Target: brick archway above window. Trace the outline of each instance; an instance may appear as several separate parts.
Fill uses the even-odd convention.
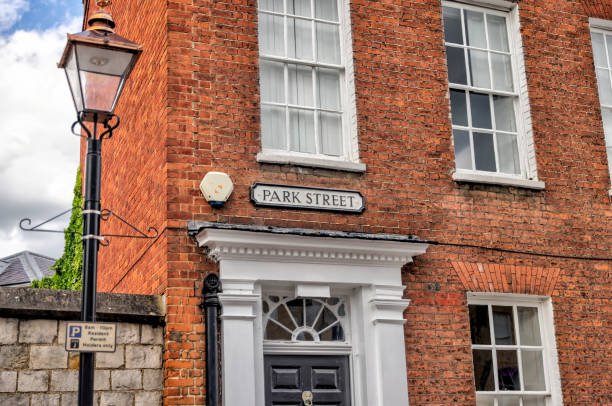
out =
[[[612,10],[609,5],[609,0],[582,0],[582,5],[585,12],[587,16],[597,18],[608,19],[612,19]]]
[[[466,290],[474,292],[487,292],[510,293],[551,296],[560,272],[560,268],[549,268],[524,266],[507,265],[488,263],[452,262],[452,265]]]

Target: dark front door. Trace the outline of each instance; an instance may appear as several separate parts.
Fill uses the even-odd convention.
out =
[[[350,406],[350,392],[349,363],[348,356],[304,356],[267,355],[264,357],[265,371],[266,396],[265,406],[303,406],[302,395],[304,391],[312,391],[312,406]]]

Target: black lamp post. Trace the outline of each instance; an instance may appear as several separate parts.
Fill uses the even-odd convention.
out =
[[[68,35],[68,40],[58,67],[65,69],[66,74],[77,113],[77,121],[72,125],[80,124],[87,137],[87,153],[85,163],[85,191],[83,212],[83,277],[81,315],[81,321],[92,322],[96,321],[96,294],[97,260],[99,245],[103,239],[100,235],[100,196],[101,144],[103,139],[112,137],[112,131],[119,125],[119,118],[113,113],[125,82],[141,52],[142,47],[114,33],[115,24],[110,13],[99,11],[93,14],[88,22],[89,28],[83,32]],[[94,353],[80,352],[78,406],[93,406],[94,384]],[[108,5],[110,0],[96,2],[101,7]],[[100,124],[103,128],[99,133],[98,128]]]

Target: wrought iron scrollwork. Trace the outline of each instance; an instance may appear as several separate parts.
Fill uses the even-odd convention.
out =
[[[120,125],[120,120],[118,116],[114,114],[108,114],[105,119],[101,123],[105,129],[98,137],[97,130],[98,119],[94,113],[94,119],[91,131],[85,124],[85,113],[80,111],[77,115],[77,120],[72,124],[71,129],[72,134],[82,138],[103,139],[108,139],[112,137],[113,131]],[[76,131],[77,123],[86,134],[84,137],[80,132]]]
[[[104,208],[101,212],[101,219],[106,221],[112,216],[116,218],[124,224],[129,227],[137,233],[136,235],[116,234],[102,234],[103,237],[133,238],[152,239],[156,238],[159,234],[157,229],[154,227],[149,227],[146,233],[140,230],[117,214],[112,211]]]
[[[101,234],[98,236],[86,236],[89,238],[97,238],[102,246],[108,246],[110,242],[106,237],[149,239],[154,239],[158,237],[159,233],[156,227],[149,227],[146,233],[142,231],[114,212],[108,209],[103,209],[98,213],[103,221],[107,221],[111,216],[116,218],[122,223],[126,225],[130,228],[135,231],[135,234]],[[57,215],[34,226],[31,226],[32,222],[31,218],[24,218],[20,220],[19,225],[20,229],[24,231],[44,232],[53,233],[67,233],[79,235],[83,234],[77,231],[57,230],[41,228],[45,225],[75,210],[79,210],[84,215],[82,207],[73,207]]]
[[[53,221],[66,214],[71,212],[76,209],[81,210],[81,207],[73,207],[53,217],[34,226],[28,227],[32,224],[32,220],[29,218],[24,218],[20,220],[19,225],[20,229],[24,231],[48,232],[51,233],[68,233],[81,235],[81,233],[77,232],[61,230],[55,230],[40,228],[40,227]]]

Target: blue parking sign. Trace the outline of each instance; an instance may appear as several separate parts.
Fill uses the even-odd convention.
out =
[[[69,337],[72,338],[81,338],[82,330],[81,326],[70,326]]]

